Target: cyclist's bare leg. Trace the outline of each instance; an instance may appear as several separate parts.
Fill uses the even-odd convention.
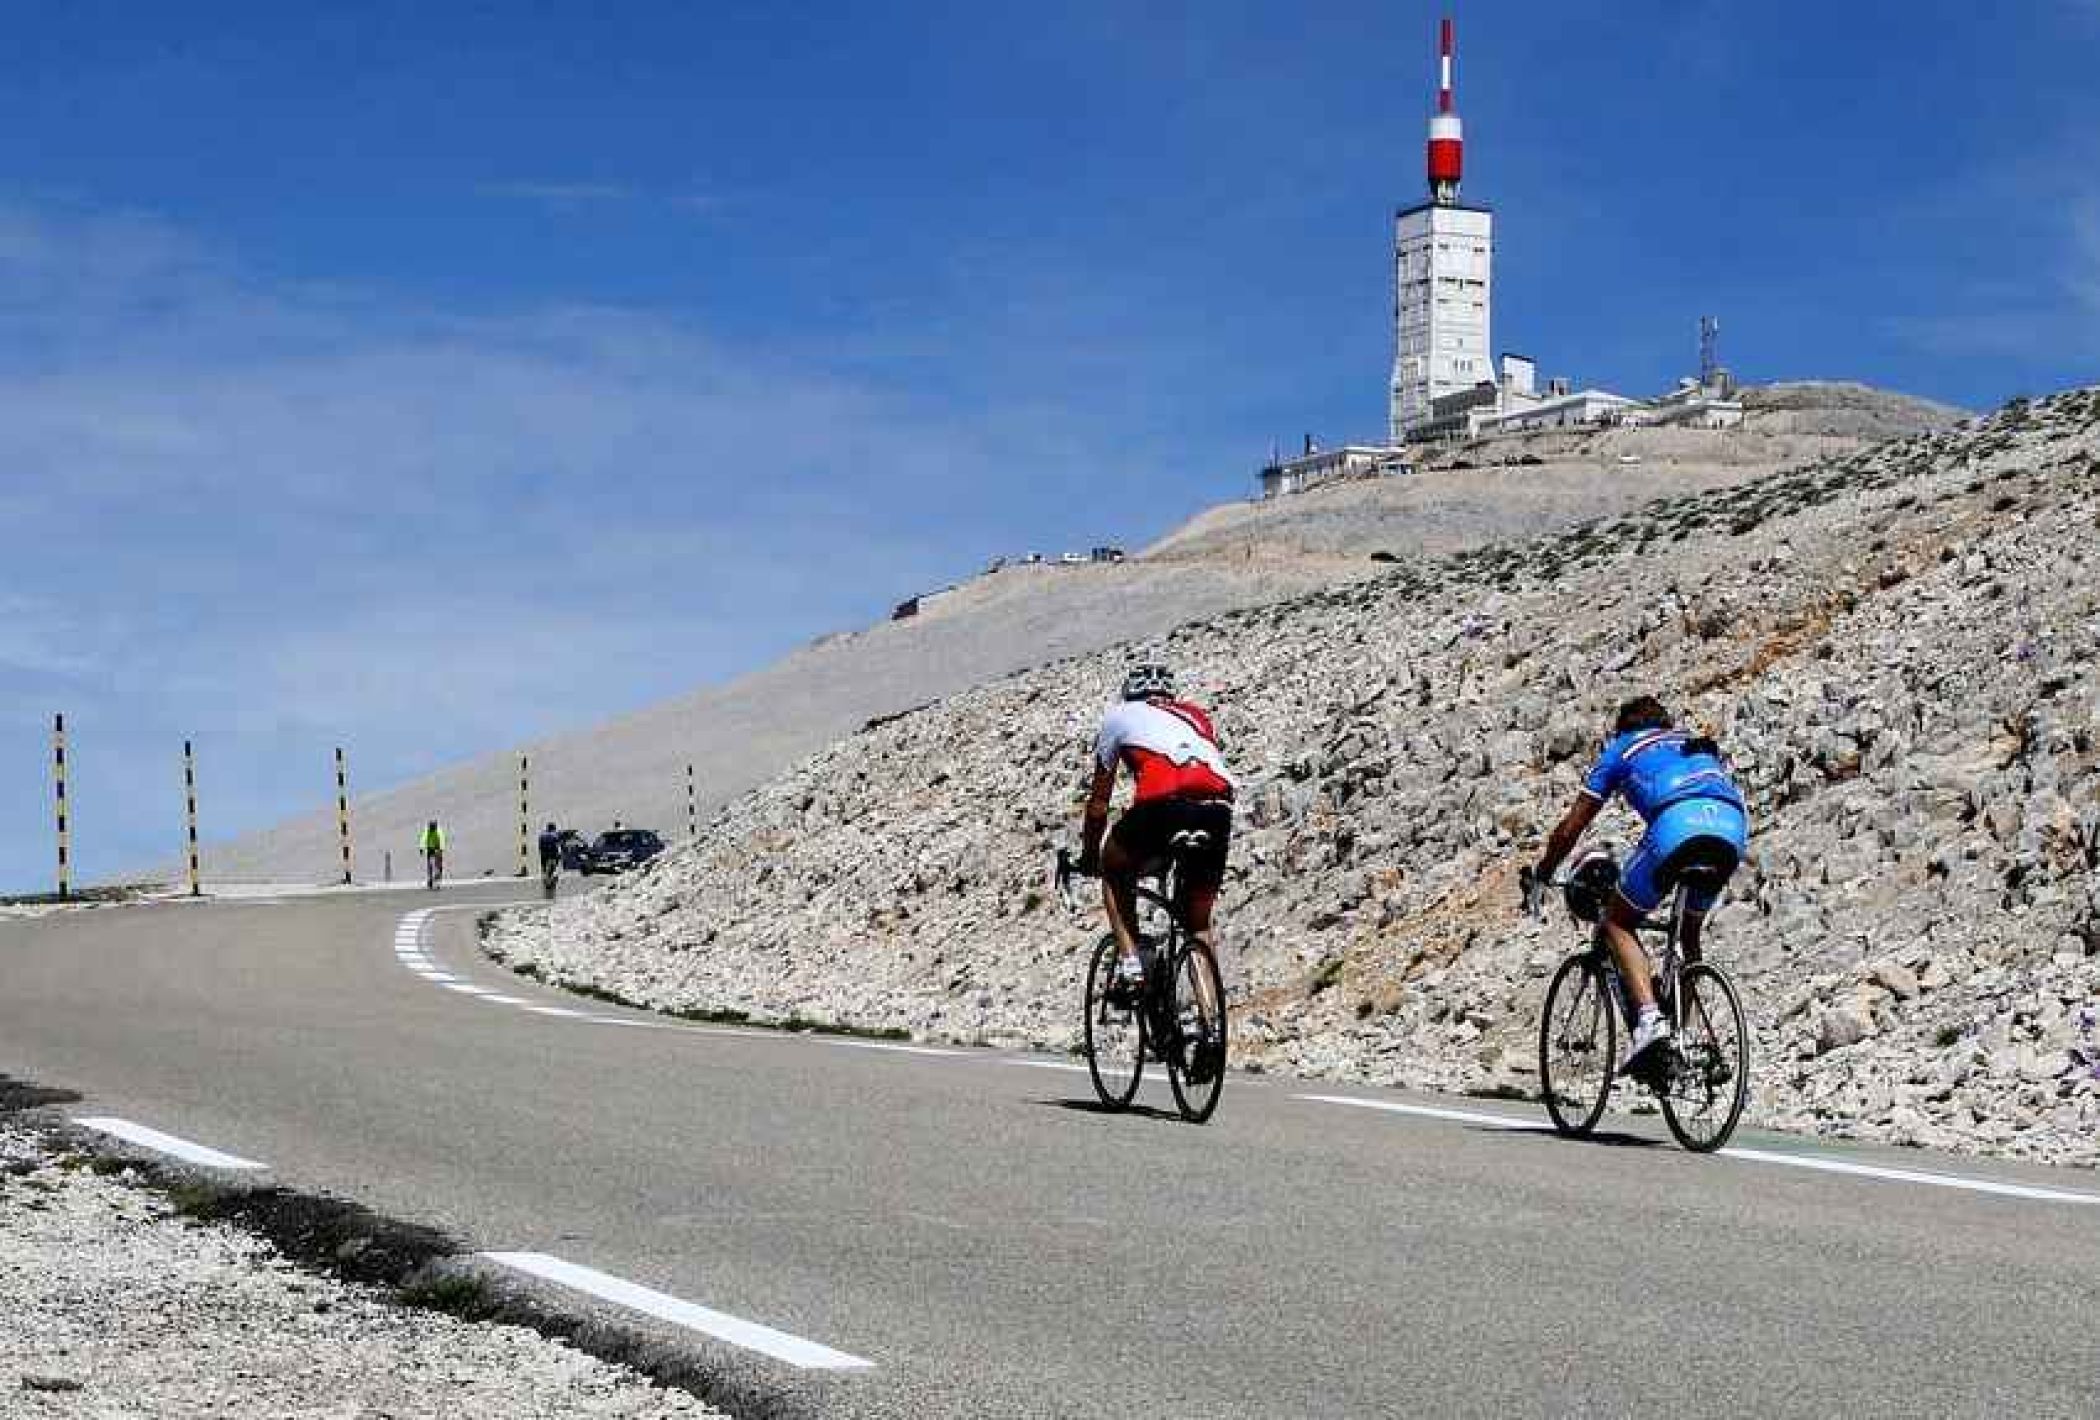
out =
[[[1210,950],[1214,961],[1218,960],[1213,915],[1218,886],[1191,884],[1185,888],[1184,904],[1186,921],[1192,936]],[[1199,1008],[1207,1021],[1216,1021],[1220,1012],[1220,1004],[1212,998],[1212,982],[1208,973],[1198,972],[1196,977]]]
[[[1137,918],[1136,886],[1142,864],[1135,863],[1111,833],[1101,847],[1101,873],[1104,907],[1121,955],[1125,960],[1137,960],[1135,925]]]
[[[1621,896],[1613,894],[1603,924],[1605,937],[1611,948],[1621,976],[1635,1005],[1637,1013],[1655,1005],[1655,997],[1647,959],[1633,930],[1640,916]]]

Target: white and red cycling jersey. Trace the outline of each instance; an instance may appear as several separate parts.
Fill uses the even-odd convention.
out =
[[[1108,711],[1096,741],[1096,758],[1101,769],[1112,769],[1119,763],[1129,766],[1135,781],[1135,803],[1171,798],[1231,800],[1234,791],[1211,720],[1203,710],[1189,703],[1159,699],[1120,702]]]

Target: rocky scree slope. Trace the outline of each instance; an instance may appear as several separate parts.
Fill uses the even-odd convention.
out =
[[[1727,746],[1754,806],[1754,852],[1715,925],[1714,954],[1738,974],[1756,1029],[1755,1118],[1772,1125],[2088,1164],[2100,1162],[2100,872],[2100,691],[2100,392],[2089,389],[1719,493],[1674,500],[1536,542],[1403,565],[1387,579],[1220,618],[972,691],[834,746],[729,807],[691,847],[617,890],[496,923],[489,946],[511,962],[660,1008],[903,1027],[926,1037],[1072,1046],[1082,967],[1099,926],[1046,900],[1047,845],[1074,827],[1088,737],[1128,658],[1166,657],[1216,711],[1243,790],[1226,917],[1240,1059],[1296,1073],[1455,1090],[1527,1093],[1546,975],[1577,937],[1565,918],[1534,925],[1515,913],[1515,869],[1575,790],[1613,704],[1652,688]],[[1629,848],[1638,826],[1619,815],[1598,831]]]
[[[2100,1162],[2100,1045],[2091,1008],[2100,971],[2095,655],[2100,645],[2100,391],[2083,391],[1720,493],[1675,500],[1529,544],[1404,565],[1391,578],[1222,618],[977,690],[841,743],[735,804],[690,848],[618,891],[507,919],[490,945],[513,962],[658,1007],[903,1027],[930,1037],[1071,1046],[1081,970],[1098,926],[1045,900],[1047,844],[1073,827],[1088,735],[1127,658],[1165,656],[1213,706],[1243,788],[1227,908],[1240,1058],[1298,1074],[1519,1094],[1530,1090],[1535,1020],[1548,971],[1577,938],[1565,919],[1533,925],[1515,915],[1514,870],[1577,785],[1612,705],[1650,687],[1722,738],[1752,799],[1757,842],[1716,927],[1716,954],[1737,972],[1757,1028],[1756,1116],[1768,1124],[2087,1163]],[[1600,826],[1625,849],[1638,827],[1622,816]]]
[[[918,616],[823,639],[756,673],[609,722],[520,747],[533,761],[533,804],[539,817],[596,830],[616,818],[679,835],[685,826],[685,765],[695,765],[703,808],[710,811],[865,724],[1051,660],[1381,573],[1372,555],[1440,554],[1542,532],[1666,495],[1738,482],[1861,444],[1853,425],[1865,415],[1913,433],[1950,424],[1959,411],[1855,386],[1791,385],[1784,414],[1756,415],[1742,431],[1626,430],[1545,433],[1495,445],[1508,467],[1467,469],[1332,488],[1285,500],[1225,504],[1122,565],[1010,567],[924,601]],[[516,869],[516,750],[484,757],[352,802],[359,876],[376,878],[386,850],[404,877],[415,872],[417,832],[432,815],[447,825],[452,875],[508,874]],[[203,852],[207,878],[328,881],[338,869],[335,813],[317,793],[317,812]],[[1616,462],[1629,451],[1643,459],[1637,467]]]

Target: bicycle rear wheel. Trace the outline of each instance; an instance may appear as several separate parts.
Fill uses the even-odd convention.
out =
[[[1173,1096],[1184,1119],[1200,1124],[1209,1118],[1218,1104],[1224,1080],[1227,1023],[1222,978],[1211,950],[1199,940],[1188,939],[1173,959],[1173,974],[1168,984],[1175,1040],[1158,1048],[1166,1063]]]
[[[1127,1107],[1139,1087],[1144,1061],[1145,1032],[1139,1000],[1133,999],[1119,1003],[1111,999],[1119,953],[1115,937],[1110,933],[1096,947],[1089,967],[1084,1002],[1083,1043],[1091,1080],[1102,1104],[1116,1111]]]
[[[1725,974],[1705,962],[1687,966],[1680,979],[1681,1013],[1672,1069],[1657,1096],[1670,1131],[1686,1149],[1709,1153],[1722,1147],[1733,1132],[1747,1103],[1749,1067],[1748,1030],[1735,989]]]
[[[1610,1093],[1615,1065],[1617,1014],[1604,971],[1592,952],[1569,956],[1557,970],[1548,991],[1541,1026],[1539,1057],[1540,1091],[1557,1132],[1577,1137],[1591,1132],[1604,1110]]]

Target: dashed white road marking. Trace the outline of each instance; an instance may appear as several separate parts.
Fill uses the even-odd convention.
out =
[[[1982,1178],[1889,1167],[1828,1158],[1725,1146],[1719,1153],[1720,1157],[1826,1172],[1967,1191],[2029,1200],[2100,1206],[2100,1194],[2010,1183]]]
[[[542,1279],[760,1353],[801,1369],[850,1370],[871,1369],[874,1363],[800,1337],[680,1299],[630,1281],[545,1254],[530,1252],[489,1252],[481,1255],[492,1261]]]
[[[1416,1105],[1358,1097],[1314,1094],[1299,1094],[1293,1098],[1314,1102],[1355,1107],[1385,1112],[1522,1131],[1551,1130],[1551,1122],[1461,1109]]]
[[[250,1171],[267,1169],[267,1164],[225,1153],[124,1119],[112,1117],[78,1117],[73,1122],[82,1126],[200,1166],[226,1170]]]
[[[1833,1158],[1743,1147],[1723,1147],[1716,1157],[1893,1182],[1945,1188],[2032,1201],[2057,1202],[2092,1206],[2100,1205],[2100,1194],[2014,1183],[1973,1176],[1908,1169]],[[1551,1131],[1551,1123],[1477,1111],[1408,1104],[1346,1096],[1300,1094],[1297,1099],[1521,1131]]]
[[[587,1013],[560,1006],[536,1005],[528,1005],[524,1009],[537,1015],[577,1019],[588,1019]]]
[[[819,1034],[818,1038],[829,1044],[848,1048],[936,1057],[955,1057],[970,1053],[963,1050],[833,1037]]]
[[[1088,1073],[1088,1067],[1082,1064],[1044,1060],[1009,1058],[1004,1063],[1015,1066],[1031,1068],[1084,1073]]]

